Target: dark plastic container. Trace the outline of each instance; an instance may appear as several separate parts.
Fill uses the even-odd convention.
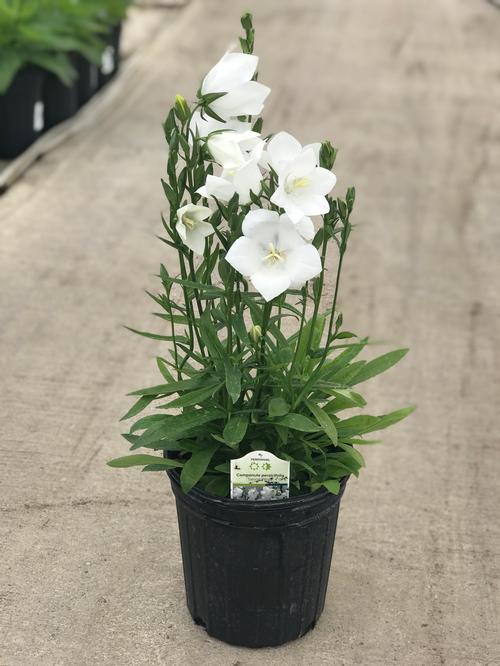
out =
[[[107,83],[114,77],[118,70],[120,65],[120,47],[122,24],[120,23],[112,27],[106,39],[106,44],[101,57],[101,64],[99,70],[99,86],[103,86]]]
[[[44,97],[46,128],[48,129],[68,119],[74,115],[79,108],[77,82],[67,86],[54,74],[48,73],[46,77],[44,88]]]
[[[90,61],[79,53],[76,58],[75,66],[78,74],[77,86],[78,96],[78,104],[81,106],[91,99],[99,87],[99,66]]]
[[[251,502],[216,497],[196,488],[186,494],[181,490],[178,471],[169,469],[168,473],[176,500],[188,608],[195,622],[205,628],[209,635],[231,644],[255,648],[280,645],[298,638],[314,627],[323,610],[328,581],[340,502],[347,480],[342,480],[340,494],[336,496],[324,490],[286,500]]]
[[[44,109],[42,91],[45,73],[41,69],[34,67],[25,67],[19,71],[5,93],[0,96],[0,158],[14,158],[33,143],[43,131],[45,123],[44,118]]]

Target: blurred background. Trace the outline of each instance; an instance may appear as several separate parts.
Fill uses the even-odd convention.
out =
[[[197,664],[244,666],[262,663],[315,664],[491,665],[500,663],[499,618],[500,539],[499,488],[500,287],[500,8],[487,0],[286,0],[202,0],[129,3],[125,1],[0,1],[0,450],[1,570],[0,603],[0,663],[6,666],[40,664]],[[410,355],[388,375],[370,382],[366,396],[373,414],[416,403],[418,411],[384,436],[385,444],[367,451],[367,468],[344,496],[325,613],[314,631],[292,645],[256,653],[220,644],[193,624],[186,609],[174,502],[164,476],[112,471],[104,462],[126,452],[118,420],[130,405],[126,392],[156,383],[155,359],[159,343],[144,341],[123,330],[122,324],[149,330],[152,319],[144,289],[155,288],[159,263],[175,262],[169,249],[153,237],[160,232],[160,212],[168,207],[159,182],[167,167],[162,122],[177,92],[192,101],[203,75],[239,37],[241,12],[253,12],[261,81],[273,89],[264,111],[264,134],[286,129],[305,143],[329,138],[338,149],[336,192],[355,184],[358,198],[339,302],[346,327],[383,345],[410,346]]]

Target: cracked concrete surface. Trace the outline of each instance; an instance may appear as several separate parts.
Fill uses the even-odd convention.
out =
[[[500,523],[498,506],[499,284],[500,14],[490,3],[465,0],[350,2],[319,0],[285,2],[202,0],[192,3],[145,48],[140,66],[110,115],[39,162],[0,201],[1,548],[0,659],[2,666],[172,665],[251,666],[259,664],[428,665],[498,665]],[[373,412],[418,402],[418,411],[367,452],[368,466],[359,482],[350,483],[343,502],[325,613],[314,631],[294,644],[256,652],[227,646],[210,638],[191,621],[186,610],[174,503],[165,476],[108,469],[104,461],[125,451],[117,420],[129,405],[125,392],[157,381],[153,358],[160,344],[141,340],[120,329],[123,322],[139,328],[152,325],[151,306],[141,290],[152,286],[159,261],[173,261],[167,249],[152,236],[160,230],[159,211],[166,206],[158,180],[165,170],[165,151],[160,124],[175,93],[193,94],[202,75],[238,33],[238,16],[245,7],[254,11],[262,80],[274,89],[266,108],[266,130],[286,128],[305,142],[328,136],[340,147],[338,192],[355,183],[358,191],[356,222],[343,283],[341,308],[348,328],[390,344],[411,346],[411,355],[391,373],[366,385]]]

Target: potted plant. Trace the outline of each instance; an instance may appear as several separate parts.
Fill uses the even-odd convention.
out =
[[[120,65],[120,43],[121,39],[122,23],[126,16],[127,10],[131,0],[106,0],[104,3],[100,2],[102,15],[107,26],[107,30],[105,38],[105,44],[101,56],[99,71],[99,85],[102,86],[109,82],[115,75]]]
[[[340,501],[350,475],[358,475],[365,462],[359,449],[372,442],[370,435],[403,419],[412,411],[411,407],[376,416],[357,413],[366,406],[357,385],[390,368],[408,352],[403,348],[367,361],[358,358],[369,342],[345,329],[337,305],[342,267],[351,233],[355,190],[349,187],[344,198],[330,195],[336,179],[331,170],[338,153],[329,141],[305,146],[285,131],[263,140],[261,111],[270,89],[257,81],[257,57],[253,55],[254,31],[250,14],[241,17],[245,35],[241,40],[242,53],[226,53],[205,77],[193,105],[179,95],[163,126],[170,151],[164,188],[170,214],[163,217],[164,243],[178,253],[180,272],[160,266],[161,293],[149,293],[167,330],[158,333],[130,330],[168,344],[164,355],[157,358],[162,383],[133,392],[136,401],[123,419],[140,416],[124,436],[133,453],[108,462],[113,467],[142,466],[145,472],[167,470],[176,499],[188,606],[194,620],[205,627],[209,634],[233,644],[255,647],[278,645],[298,637],[313,628],[323,609]],[[230,497],[230,465],[252,452],[268,452],[290,463],[290,498],[241,501]],[[322,310],[322,294],[327,280],[333,288],[332,301]],[[327,267],[335,265],[335,283]],[[350,409],[358,410],[352,417],[343,414]]]
[[[36,0],[27,0],[21,3],[13,0],[0,0],[0,157],[8,158],[14,157],[31,144],[47,126],[55,124],[61,115],[61,108],[66,111],[64,117],[74,111],[74,82],[76,73],[72,61],[72,54],[82,53],[97,60],[100,56],[100,43],[94,31],[100,28],[94,22],[84,18],[81,11],[76,13],[78,5],[67,0],[67,8],[63,7],[62,2],[51,0],[42,3]],[[56,95],[62,91],[62,100]],[[60,83],[60,91],[55,82]]]

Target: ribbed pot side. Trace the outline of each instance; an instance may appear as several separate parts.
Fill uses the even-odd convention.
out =
[[[256,648],[280,645],[303,635],[314,627],[324,607],[340,502],[347,479],[342,480],[339,496],[333,495],[324,490],[287,500],[248,502],[219,498],[197,489],[185,495],[180,488],[178,472],[171,469],[168,473],[176,500],[188,608],[195,622],[205,627],[209,635],[231,644]]]

